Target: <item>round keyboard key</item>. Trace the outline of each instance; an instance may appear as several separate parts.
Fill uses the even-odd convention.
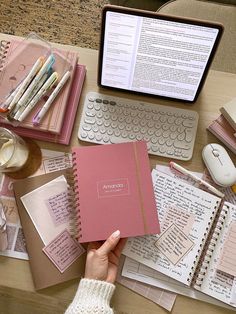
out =
[[[102,135],[100,133],[96,133],[98,134],[95,134],[95,139],[100,142],[102,139]]]
[[[117,103],[114,101],[110,101],[110,105],[115,106]]]
[[[105,143],[108,143],[110,139],[108,135],[104,135],[103,138],[102,138]]]
[[[136,135],[136,139],[140,141],[141,139],[142,141],[143,137],[141,134],[137,134],[139,135]]]
[[[115,136],[119,137],[121,133],[120,130],[116,129],[114,133],[115,135]]]
[[[125,138],[129,135],[128,134],[125,130],[121,132],[121,136],[124,138]]]
[[[104,119],[108,120],[110,118],[110,114],[108,113],[106,113],[103,115]]]
[[[162,154],[166,152],[166,147],[164,146],[160,146],[159,149],[160,153],[162,153]]]
[[[151,138],[151,142],[152,144],[156,144],[158,140],[158,138],[154,136],[154,137]]]
[[[108,128],[107,133],[109,136],[113,134],[114,133],[112,129],[109,129]]]
[[[87,106],[88,109],[93,109],[94,107],[93,103],[88,103]]]
[[[94,109],[97,111],[99,111],[101,108],[100,104],[95,103],[94,105]]]
[[[93,140],[95,137],[94,133],[89,132],[88,134],[88,138],[91,140]]]
[[[104,126],[106,127],[110,126],[110,122],[111,121],[107,120],[105,121],[104,122]]]
[[[159,144],[162,145],[165,143],[165,139],[163,138],[159,138],[158,141]]]
[[[96,122],[97,125],[99,126],[103,125],[103,120],[101,120],[97,119]]]
[[[90,102],[94,102],[95,100],[95,98],[93,96],[89,96],[88,99]]]
[[[102,118],[103,117],[103,113],[101,112],[97,112],[96,115],[98,118]]]
[[[131,131],[132,129],[132,125],[128,124],[127,126],[126,124],[126,129],[127,131]]]
[[[104,104],[101,108],[103,112],[109,111],[108,110],[108,106]]]
[[[171,132],[170,137],[172,140],[176,139],[176,138],[178,134],[176,133],[172,133]]]
[[[180,142],[181,141],[185,139],[185,133],[184,132],[180,134],[177,136],[177,138]]]
[[[99,129],[99,131],[103,134],[107,133],[106,132],[106,128],[103,126],[102,125]]]
[[[151,149],[153,152],[157,152],[159,148],[157,147],[159,146],[155,146],[153,145],[152,144]]]
[[[168,148],[166,151],[167,154],[171,156],[174,155],[174,149]]]
[[[111,127],[113,128],[117,128],[118,125],[117,122],[113,121],[111,123]]]
[[[135,134],[131,133],[130,132],[129,137],[131,140],[135,139]]]
[[[96,98],[95,102],[96,100],[96,103],[102,103],[102,99],[98,98]]]
[[[125,124],[124,123],[120,123],[119,125],[118,123],[118,127],[121,131],[122,130],[125,128]]]
[[[105,99],[103,100],[103,104],[109,104],[109,101]]]
[[[99,130],[97,125],[94,125],[92,128],[93,132],[95,132],[95,133],[99,131],[97,130]]]
[[[81,137],[83,138],[87,138],[87,132],[83,131],[81,133]]]

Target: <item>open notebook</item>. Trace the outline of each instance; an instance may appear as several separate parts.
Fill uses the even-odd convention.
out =
[[[236,217],[236,206],[226,202],[211,194],[154,169],[152,175],[158,212],[162,231],[159,237],[154,235],[129,239],[123,253],[131,258],[156,270],[178,281],[190,286],[232,306],[236,307],[234,273],[230,263],[236,265],[236,255],[232,247],[235,247],[236,237],[234,237]]]

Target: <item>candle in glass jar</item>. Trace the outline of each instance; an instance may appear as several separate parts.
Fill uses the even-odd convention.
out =
[[[4,165],[5,163],[7,168],[14,167],[19,168],[23,166],[26,162],[29,153],[27,148],[19,142],[15,144],[13,139],[9,139],[8,141],[3,144],[0,150],[0,166]]]

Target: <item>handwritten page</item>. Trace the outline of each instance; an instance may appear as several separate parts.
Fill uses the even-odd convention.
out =
[[[61,176],[34,190],[21,197],[21,200],[24,205],[36,228],[44,244],[46,245],[50,242],[61,232],[65,229],[69,230],[69,225],[71,217],[71,211],[68,200],[67,193],[67,182],[64,176]]]
[[[155,244],[158,239],[158,235],[139,237],[129,239],[124,249],[123,254],[143,264],[161,272],[179,281],[189,285],[193,274],[192,268],[196,267],[196,262],[199,257],[199,253],[206,240],[206,236],[211,225],[214,217],[216,215],[217,207],[220,202],[219,198],[184,182],[176,178],[167,175],[155,169],[152,172],[152,176],[155,196],[158,213],[161,226],[166,212],[171,206],[178,208],[194,216],[194,221],[188,236],[189,238],[194,244],[191,249],[177,265],[173,265],[156,247]]]
[[[228,233],[224,242],[224,245],[221,251],[221,253],[218,264],[217,269],[233,276],[236,277],[236,222],[232,222],[229,227],[229,229]]]
[[[80,256],[85,252],[85,250],[77,241],[73,239],[67,230],[65,230],[62,232],[45,247],[44,246],[43,251],[49,258],[53,263],[59,270],[62,273]]]
[[[205,270],[205,274],[200,286],[195,286],[195,288],[216,298],[226,303],[236,306],[236,299],[234,298],[231,299],[231,296],[234,292],[234,276],[224,272],[218,270],[219,260],[220,262],[221,253],[226,243],[227,236],[228,236],[231,224],[235,225],[236,221],[236,206],[225,201],[223,211],[224,212],[223,217],[226,217],[222,220],[222,225],[217,230],[218,234],[218,238],[215,242],[214,249],[212,250],[211,257],[208,261],[208,266]]]
[[[190,231],[192,228],[195,218],[195,216],[187,211],[177,207],[173,206],[168,206],[170,207],[167,207],[163,217],[161,227],[161,231],[164,232],[166,228],[167,228],[173,223],[182,230],[185,234],[185,235],[189,235]]]
[[[184,257],[194,244],[194,242],[189,239],[184,232],[173,223],[173,224],[166,229],[155,243],[155,245],[160,252],[174,265],[178,264],[180,260]]]

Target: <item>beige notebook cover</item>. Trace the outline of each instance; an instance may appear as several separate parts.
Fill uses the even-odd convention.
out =
[[[17,204],[22,225],[26,241],[27,249],[29,256],[30,260],[29,261],[34,283],[36,291],[50,286],[51,286],[76,278],[81,277],[83,273],[84,269],[84,255],[78,259],[66,270],[62,273],[59,271],[44,253],[42,250],[44,245],[30,218],[21,201],[20,197],[33,190],[67,172],[62,170],[38,176],[17,181],[13,183],[13,186]]]

